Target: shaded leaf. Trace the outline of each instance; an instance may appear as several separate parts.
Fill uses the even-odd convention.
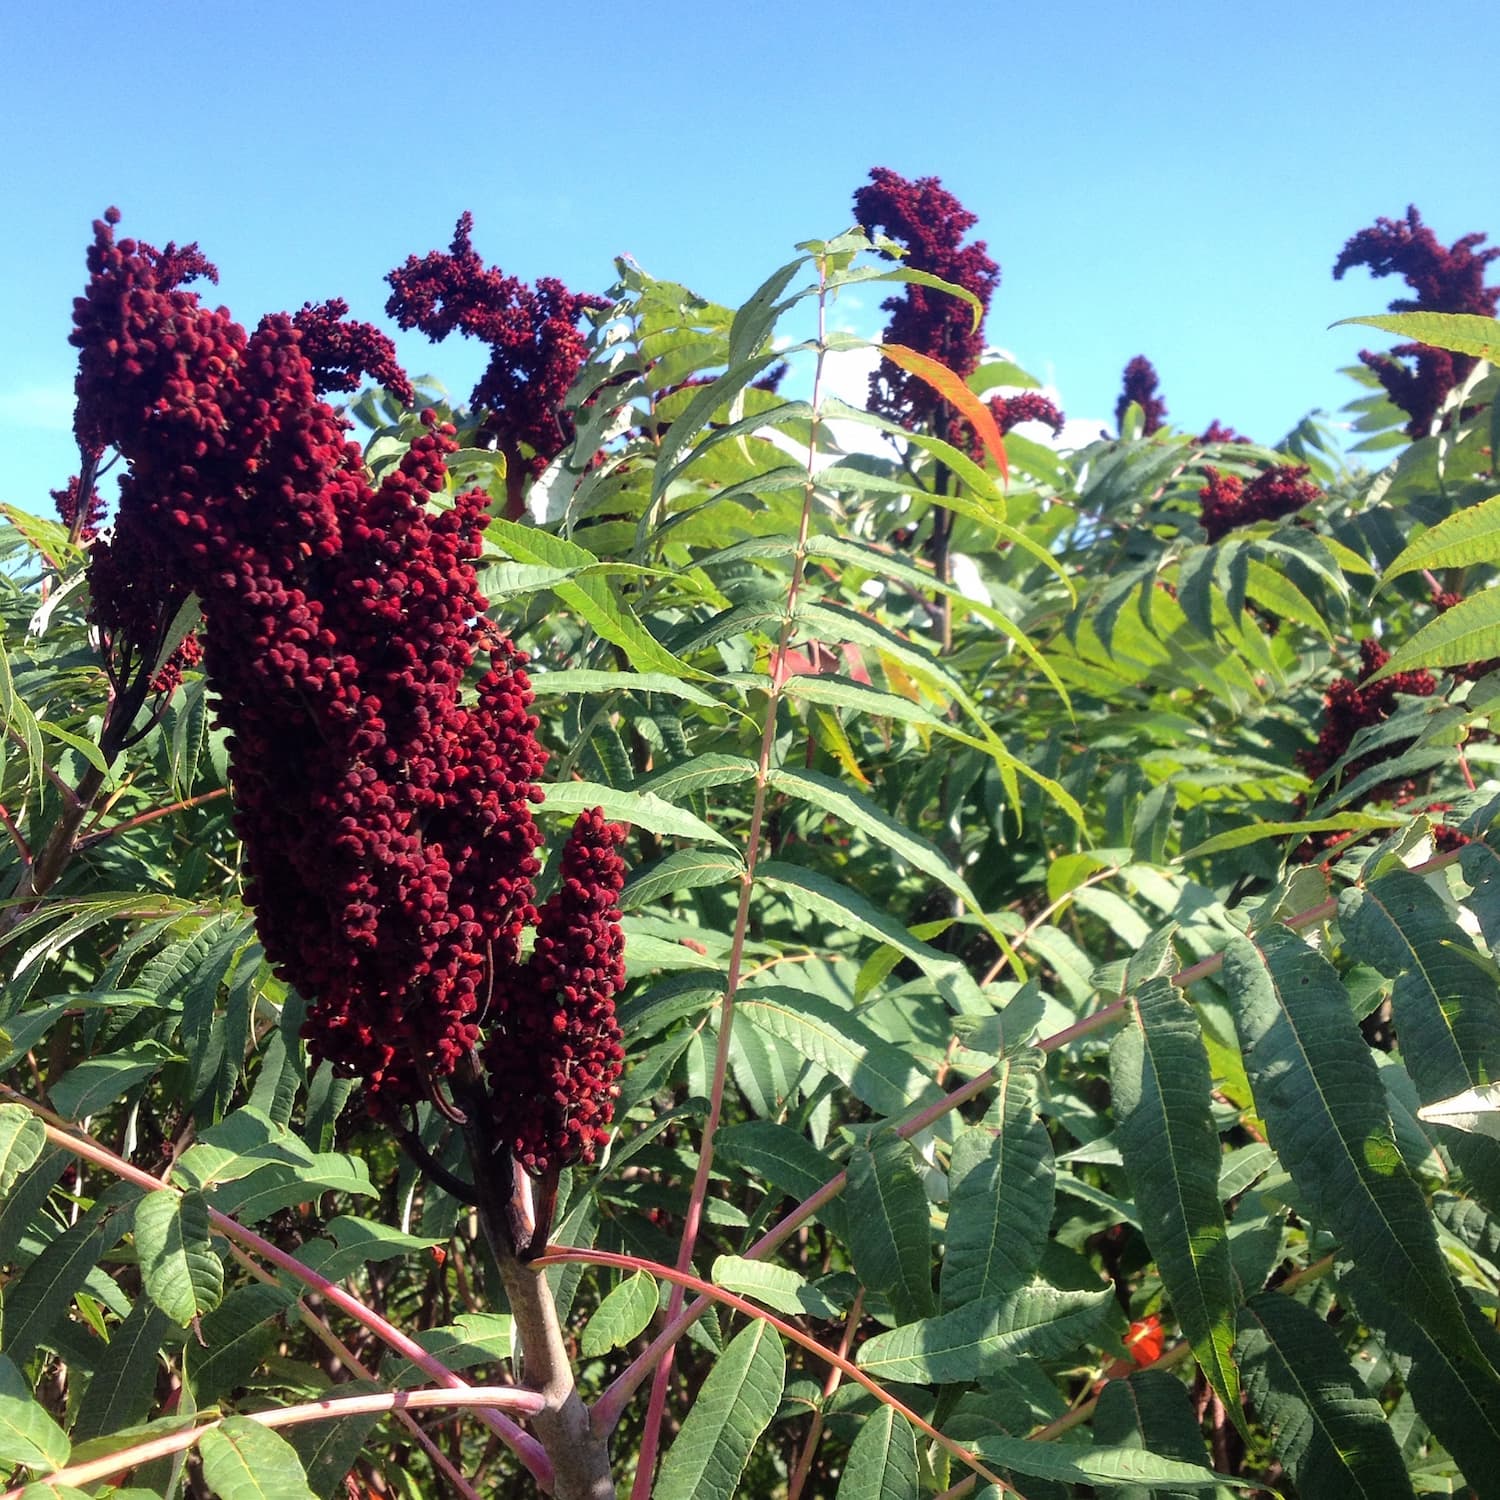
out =
[[[837,1492],[845,1500],[918,1500],[919,1478],[916,1433],[906,1418],[885,1403],[880,1403],[861,1425],[850,1449]]]
[[[1211,1110],[1213,1081],[1198,1019],[1191,1005],[1169,980],[1157,977],[1140,987],[1130,1008],[1130,1023],[1116,1036],[1111,1049],[1111,1085],[1117,1121],[1114,1137],[1128,1170],[1145,1238],[1158,1264],[1166,1294],[1204,1372],[1228,1411],[1238,1413],[1239,1380],[1232,1358],[1236,1289],[1218,1181],[1221,1149]]]
[[[1277,1293],[1259,1293],[1240,1311],[1237,1351],[1249,1399],[1271,1435],[1273,1447],[1303,1495],[1353,1495],[1375,1500],[1409,1500],[1414,1493],[1381,1406],[1368,1396],[1327,1324],[1293,1298]]]
[[[881,1133],[868,1146],[857,1144],[850,1158],[846,1193],[850,1253],[859,1279],[874,1290],[887,1295],[900,1320],[923,1318],[932,1312],[930,1208],[912,1146],[892,1133]]]

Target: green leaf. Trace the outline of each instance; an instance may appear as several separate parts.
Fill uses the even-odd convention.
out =
[[[667,899],[676,891],[722,885],[743,876],[745,867],[738,854],[701,849],[675,850],[658,860],[634,870],[619,899],[622,910],[634,909]]]
[[[1114,1136],[1128,1172],[1146,1240],[1158,1264],[1166,1295],[1203,1371],[1229,1412],[1239,1411],[1239,1380],[1232,1359],[1236,1289],[1219,1189],[1220,1142],[1212,1117],[1213,1079],[1196,1012],[1176,987],[1165,977],[1142,984],[1129,1010],[1129,1024],[1116,1036],[1111,1049],[1111,1087],[1117,1122]]]
[[[382,1418],[373,1413],[295,1426],[286,1431],[285,1435],[305,1469],[307,1486],[324,1500],[346,1500],[349,1490],[345,1481],[364,1448],[369,1435]],[[373,1393],[380,1388],[375,1382],[359,1380],[339,1383],[340,1396]]]
[[[1486,1318],[1466,1299],[1464,1311],[1472,1333],[1491,1361],[1490,1371],[1456,1355],[1445,1341],[1395,1308],[1366,1276],[1347,1265],[1339,1266],[1339,1288],[1351,1295],[1361,1320],[1383,1333],[1388,1351],[1411,1361],[1404,1383],[1414,1405],[1435,1436],[1455,1458],[1479,1496],[1494,1495],[1500,1476],[1500,1379],[1492,1372],[1500,1353],[1500,1337]]]
[[[581,1351],[585,1357],[595,1357],[629,1344],[647,1327],[658,1308],[659,1294],[656,1281],[646,1271],[638,1271],[620,1282],[602,1301],[590,1319],[581,1339]]]
[[[1364,888],[1352,887],[1340,897],[1339,923],[1351,951],[1395,981],[1391,991],[1392,1013],[1404,1062],[1422,1104],[1428,1106],[1500,1077],[1500,1021],[1493,984],[1475,961],[1478,954],[1439,896],[1421,877],[1399,869]],[[1500,1207],[1500,1142],[1481,1136],[1445,1136],[1442,1141],[1470,1180],[1493,1207]]]
[[[712,1270],[712,1282],[725,1289],[750,1298],[788,1316],[805,1316],[821,1320],[835,1320],[841,1315],[839,1307],[823,1292],[808,1283],[804,1277],[787,1267],[763,1261],[754,1261],[735,1255],[722,1255],[716,1258]]]
[[[1450,1339],[1462,1354],[1483,1362],[1465,1322],[1422,1194],[1401,1160],[1378,1071],[1356,1023],[1342,982],[1328,961],[1290,930],[1274,925],[1259,935],[1258,946],[1236,936],[1226,947],[1223,973],[1257,1110],[1267,1127],[1269,1140],[1313,1211],[1396,1304]]]
[[[1396,578],[1413,571],[1444,569],[1500,561],[1500,494],[1477,504],[1464,507],[1425,530],[1384,569],[1381,588],[1387,587]]]
[[[656,1500],[731,1500],[754,1445],[775,1415],[785,1384],[785,1359],[780,1337],[768,1324],[757,1320],[737,1335],[723,1351],[700,1388],[677,1437],[664,1458],[653,1494]]]
[[[883,1380],[941,1384],[979,1380],[1022,1355],[1043,1359],[1071,1353],[1098,1330],[1108,1317],[1114,1298],[1109,1286],[1093,1291],[1062,1290],[1035,1281],[1002,1297],[986,1298],[932,1318],[904,1326],[868,1340],[859,1351],[858,1363],[870,1374]]]
[[[834,1164],[799,1131],[767,1119],[724,1128],[715,1140],[715,1160],[740,1166],[760,1175],[780,1194],[802,1201],[812,1196],[835,1175]],[[846,1227],[843,1199],[838,1195],[818,1210],[817,1218],[843,1239]]]
[[[682,661],[656,641],[630,607],[612,589],[609,580],[596,572],[554,584],[555,596],[585,620],[601,637],[622,649],[634,670],[645,673],[659,672],[672,677],[704,680],[708,675]],[[491,518],[486,535],[497,542],[517,561],[571,570],[596,567],[600,561],[579,545],[538,529],[499,518]]]
[[[1303,1495],[1356,1495],[1367,1500],[1409,1500],[1414,1494],[1382,1407],[1367,1394],[1326,1323],[1294,1299],[1278,1293],[1259,1293],[1240,1310],[1237,1352],[1250,1401],[1271,1435],[1273,1447]]]
[[[18,1178],[34,1164],[47,1142],[46,1128],[41,1119],[23,1104],[0,1103],[0,1199],[5,1198]]]
[[[163,1345],[175,1331],[175,1324],[146,1297],[139,1297],[124,1320],[114,1328],[108,1343],[100,1353],[72,1429],[72,1438],[79,1444],[145,1421],[152,1408]]]
[[[188,1341],[184,1351],[184,1370],[199,1406],[208,1405],[245,1383],[278,1338],[278,1317],[294,1304],[295,1296],[283,1287],[254,1283],[236,1288],[202,1320],[198,1337]]]
[[[1323,818],[1302,819],[1253,823],[1231,829],[1207,839],[1184,852],[1180,857],[1183,861],[1246,846],[1272,838],[1305,836],[1320,832],[1339,831],[1365,832],[1403,826],[1407,820],[1404,816],[1394,813],[1347,812]]]
[[[718,700],[692,683],[670,674],[576,669],[550,671],[528,670],[533,695],[538,698],[559,695],[579,695],[591,693],[617,694],[622,693],[661,694],[711,708],[718,706]]]
[[[147,1194],[137,1206],[134,1221],[135,1243],[145,1290],[155,1304],[181,1326],[218,1305],[223,1291],[223,1265],[210,1243],[207,1204],[202,1194],[163,1188]]]
[[[931,1279],[931,1232],[929,1203],[913,1147],[893,1133],[882,1132],[868,1146],[857,1144],[850,1158],[846,1192],[850,1252],[857,1276],[870,1288],[887,1295],[902,1322],[927,1317],[934,1307]]]
[[[1148,1485],[1203,1490],[1222,1484],[1245,1490],[1261,1488],[1259,1481],[1217,1473],[1201,1465],[1188,1463],[1132,1447],[1111,1448],[1100,1445],[1048,1444],[1015,1437],[987,1436],[973,1444],[974,1450],[987,1462],[1032,1477],[1108,1489]]]
[[[641,827],[661,836],[703,840],[729,848],[734,847],[731,841],[689,811],[675,806],[654,793],[622,789],[585,781],[569,781],[544,787],[545,798],[537,813],[577,814],[596,807],[602,808],[606,819]]]
[[[907,1419],[887,1404],[881,1402],[860,1426],[847,1458],[837,1493],[844,1500],[917,1500],[919,1493],[919,1476],[916,1433]]]
[[[735,1006],[739,1016],[773,1036],[789,1043],[806,1059],[842,1081],[859,1100],[883,1117],[902,1114],[918,1101],[929,1102],[939,1095],[928,1077],[907,1052],[882,1038],[849,1010],[811,992],[783,986],[755,986],[742,991]]]
[[[147,1043],[118,1054],[94,1057],[78,1064],[50,1087],[49,1095],[57,1111],[69,1119],[80,1120],[121,1099],[133,1088],[159,1071],[167,1054],[155,1043]]]
[[[956,979],[964,971],[955,960],[913,937],[907,928],[861,893],[816,871],[778,860],[763,860],[757,867],[757,883],[782,891],[838,927],[852,928],[896,948],[935,980]]]
[[[946,1245],[941,1271],[942,1304],[947,1308],[1011,1292],[1030,1280],[1046,1246],[1054,1199],[1053,1152],[1046,1127],[1036,1114],[1036,1096],[1042,1053],[1030,1052],[1001,1059],[996,1084],[998,1096],[989,1117],[998,1123],[964,1129],[955,1140],[949,1169],[950,1191]]]
[[[72,1446],[65,1433],[34,1398],[30,1386],[21,1371],[9,1356],[0,1354],[0,1463],[7,1466],[22,1464],[34,1469],[56,1470],[66,1465]]]
[[[1402,313],[1360,316],[1343,319],[1329,326],[1363,325],[1377,328],[1415,342],[1496,362],[1500,357],[1500,321],[1482,315],[1435,312],[1408,312]]]
[[[1385,665],[1364,681],[1368,684],[1378,682],[1396,673],[1421,667],[1465,666],[1500,656],[1500,588],[1490,587],[1470,596],[1432,620],[1396,649]]]
[[[66,1317],[75,1295],[89,1281],[105,1252],[119,1241],[125,1222],[117,1213],[121,1204],[135,1199],[139,1190],[124,1184],[116,1184],[83,1216],[43,1249],[21,1275],[10,1280],[4,1287],[4,1330],[6,1351],[17,1361],[25,1362],[39,1345],[50,1344],[56,1328]]]
[[[1127,1378],[1109,1380],[1100,1395],[1092,1427],[1097,1444],[1115,1448],[1141,1448],[1163,1457],[1194,1465],[1206,1464],[1205,1441],[1186,1386],[1163,1369],[1134,1370]],[[1157,1488],[1133,1493],[1127,1500],[1176,1500],[1194,1491],[1175,1488]]]
[[[314,1163],[315,1155],[298,1136],[252,1107],[244,1107],[225,1117],[221,1122],[202,1132],[177,1161],[172,1175],[185,1186],[205,1191],[220,1184],[240,1180],[272,1162],[305,1167]]]
[[[319,1500],[309,1488],[300,1458],[289,1443],[275,1432],[244,1417],[231,1416],[204,1434],[199,1444],[204,1480],[212,1491],[223,1500]]]
[[[307,1166],[274,1162],[215,1189],[212,1201],[214,1207],[251,1225],[285,1208],[309,1201],[323,1192],[332,1191],[367,1197],[374,1195],[367,1164],[361,1159],[341,1153],[319,1153]]]
[[[935,845],[903,826],[864,795],[834,779],[811,769],[793,770],[779,767],[768,772],[768,784],[775,790],[791,795],[871,836],[881,846],[954,893],[970,911],[983,916],[983,908],[964,879]]]

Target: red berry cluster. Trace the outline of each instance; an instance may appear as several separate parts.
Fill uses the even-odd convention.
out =
[[[203,606],[206,671],[228,739],[249,906],[276,972],[313,1001],[305,1033],[314,1056],[363,1081],[374,1114],[389,1118],[476,1049],[492,990],[544,1010],[531,1024],[549,1027],[563,1001],[515,988],[523,929],[533,921],[539,835],[531,812],[544,762],[519,654],[502,636],[486,637],[490,668],[468,685],[485,604],[474,576],[487,497],[472,490],[435,512],[455,438],[434,420],[376,489],[343,422],[317,393],[372,359],[390,376],[393,357],[373,329],[339,336],[330,303],[305,327],[286,315],[267,316],[252,335],[178,286],[187,275],[212,271],[198,256],[113,239],[114,214],[96,224],[88,290],[75,311],[80,432],[127,461],[113,535],[95,543],[90,569],[96,615],[121,659],[152,663],[165,627],[190,592]],[[595,1127],[553,1147],[566,1160],[591,1151],[621,1065],[612,1007],[620,965],[592,963],[611,921],[617,960],[619,871],[572,861],[602,914],[582,947],[572,926],[553,936],[554,967],[590,993],[567,1013],[607,1061],[563,1074],[504,1044],[489,1050],[500,1116],[552,1109],[559,1089],[574,1088],[570,1110]],[[596,817],[582,820],[585,847],[614,839]],[[560,1162],[536,1151],[537,1169]]]
[[[301,349],[312,368],[319,391],[357,391],[366,376],[376,381],[409,407],[415,399],[409,379],[397,361],[391,341],[371,324],[348,321],[349,306],[343,299],[332,299],[320,304],[308,303],[293,316],[293,323],[301,335]]]
[[[1232,428],[1224,425],[1216,417],[1198,439],[1200,444],[1223,443],[1236,443],[1241,444],[1250,443],[1250,439],[1240,434]]]
[[[1367,680],[1390,660],[1390,655],[1374,637],[1368,637],[1360,642],[1361,668],[1357,676],[1336,678],[1325,694],[1325,719],[1316,746],[1298,752],[1298,761],[1310,777],[1319,777],[1344,756],[1358,732],[1388,719],[1395,709],[1397,695],[1431,697],[1438,685],[1432,674],[1422,670],[1397,673],[1371,685]],[[1345,767],[1344,779],[1352,779],[1370,766],[1399,753],[1399,747],[1385,747]],[[1391,789],[1378,788],[1371,791],[1365,800],[1377,800]]]
[[[1364,265],[1376,278],[1400,274],[1416,294],[1413,298],[1397,298],[1388,305],[1393,312],[1427,311],[1495,316],[1500,302],[1500,287],[1485,287],[1486,266],[1500,255],[1500,246],[1476,253],[1486,234],[1467,234],[1445,248],[1411,205],[1404,220],[1381,218],[1349,239],[1334,265],[1333,276],[1338,280],[1351,268]],[[1393,403],[1409,415],[1407,434],[1415,439],[1427,435],[1443,401],[1474,369],[1475,358],[1414,343],[1398,346],[1388,353],[1360,352],[1360,360],[1375,373]],[[1414,367],[1402,362],[1414,358]]]
[[[1264,471],[1247,484],[1237,476],[1221,473],[1210,465],[1204,469],[1208,482],[1199,492],[1202,523],[1210,543],[1216,542],[1232,530],[1261,520],[1275,519],[1292,514],[1321,498],[1322,491],[1306,479],[1309,469],[1305,466],[1280,465]]]
[[[70,531],[78,520],[80,497],[80,476],[71,476],[65,488],[49,492],[60,520]],[[88,542],[96,536],[104,517],[105,503],[96,486],[91,485],[87,505],[87,512],[79,526],[77,536],[79,541]]]
[[[1015,396],[995,398],[988,404],[1003,436],[1022,422],[1037,421],[1046,423],[1053,431],[1054,435],[1060,435],[1066,418],[1052,401],[1037,392],[1024,392]]]
[[[386,278],[392,289],[386,311],[405,329],[419,329],[436,343],[456,331],[490,345],[491,361],[472,392],[471,404],[481,415],[481,431],[506,458],[508,469],[507,515],[522,515],[524,477],[539,475],[572,438],[574,428],[561,406],[586,356],[586,342],[577,325],[583,313],[609,305],[600,297],[572,292],[556,278],[539,278],[534,288],[485,264],[471,245],[472,215],[466,211],[459,219],[449,251],[411,257]]]
[[[1133,403],[1140,406],[1144,416],[1143,435],[1148,436],[1156,432],[1164,425],[1167,412],[1165,401],[1158,393],[1159,378],[1151,362],[1142,354],[1129,360],[1123,373],[1122,392],[1117,402],[1115,416],[1117,429],[1122,425],[1128,407]]]
[[[625,871],[616,847],[624,833],[595,810],[580,816],[562,856],[561,885],[541,909],[534,949],[526,965],[508,971],[496,994],[497,1015],[492,1022],[484,1059],[492,1077],[498,1079],[521,1063],[540,1082],[532,1089],[496,1089],[496,1138],[529,1170],[540,1175],[551,1162],[590,1158],[605,1136],[613,1085],[621,1070],[624,1053],[611,999],[625,983],[618,899]]]
[[[974,293],[985,311],[1000,280],[1000,267],[987,255],[985,242],[961,243],[978,219],[932,176],[909,181],[888,168],[874,168],[869,182],[854,192],[855,219],[868,234],[880,231],[906,247],[902,265],[937,277]],[[910,282],[901,294],[884,300],[881,309],[891,314],[884,338],[935,359],[964,379],[978,367],[984,346],[982,327],[975,326],[971,305],[942,291]],[[898,423],[927,427],[952,445],[969,452],[978,448],[978,439],[969,426],[927,382],[884,359],[870,378],[869,410]]]

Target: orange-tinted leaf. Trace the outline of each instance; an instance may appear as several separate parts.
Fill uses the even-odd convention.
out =
[[[1003,481],[1008,483],[1008,462],[1002,436],[992,412],[951,369],[936,360],[906,346],[887,343],[881,345],[881,354],[902,369],[931,385],[967,420],[977,433],[984,447],[999,468]]]

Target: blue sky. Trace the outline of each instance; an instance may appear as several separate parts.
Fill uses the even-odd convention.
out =
[[[66,338],[91,220],[112,202],[124,211],[123,231],[153,242],[197,240],[222,275],[208,296],[251,324],[264,312],[343,295],[359,316],[383,322],[384,274],[408,254],[446,245],[461,209],[475,212],[477,246],[507,271],[602,291],[618,252],[721,301],[739,301],[802,240],[848,226],[851,194],[873,165],[938,176],[973,210],[1004,277],[989,317],[989,338],[1057,388],[1071,417],[1110,417],[1125,361],[1143,351],[1156,363],[1174,424],[1200,431],[1213,417],[1272,442],[1311,407],[1335,408],[1356,392],[1335,370],[1382,334],[1326,327],[1339,317],[1382,310],[1399,287],[1357,274],[1334,284],[1329,268],[1349,234],[1414,202],[1445,243],[1474,229],[1500,236],[1500,180],[1484,98],[1464,88],[1470,52],[1493,34],[1493,0],[1449,0],[1431,25],[1389,0],[1147,6],[1088,0],[953,0],[941,7],[870,0],[855,6],[662,0],[647,6],[508,4],[432,8],[370,0],[360,5],[151,3],[36,6],[0,0],[0,54],[11,134],[0,182],[0,500],[38,509],[77,466],[69,433],[72,360]],[[399,345],[409,368],[467,391],[479,354],[405,336]],[[873,302],[848,314],[874,336],[883,321]]]

